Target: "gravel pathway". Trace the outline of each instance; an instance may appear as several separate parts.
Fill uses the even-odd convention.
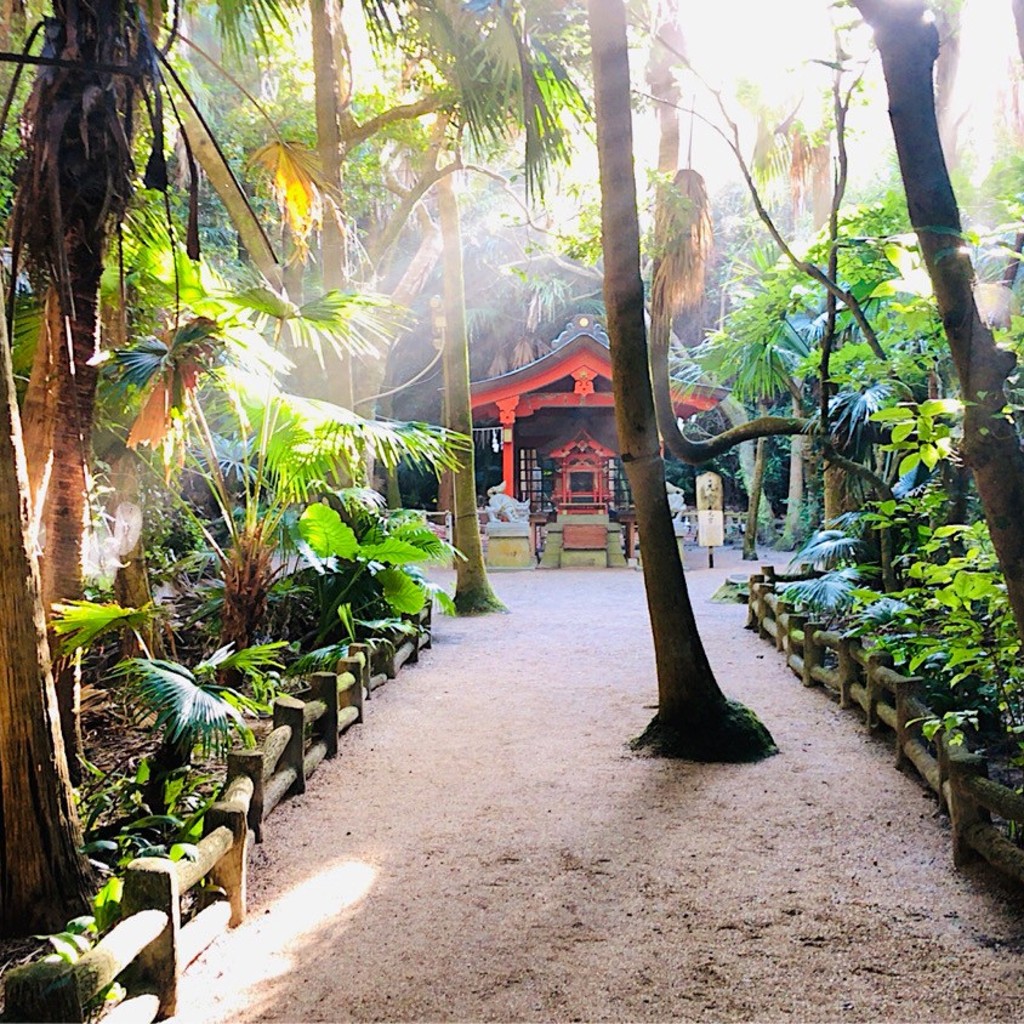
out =
[[[363,724],[343,738],[341,758],[320,767],[306,795],[284,804],[269,820],[250,875],[250,916],[243,926],[218,940],[182,979],[178,1022],[296,1021],[1020,1021],[1023,1012],[1024,897],[983,867],[953,871],[947,823],[918,782],[893,770],[891,749],[820,692],[804,690],[768,646],[743,629],[745,609],[708,601],[723,576],[741,569],[737,552],[723,551],[714,571],[695,565],[686,573],[706,644],[723,689],[758,710],[783,752],[758,766],[705,766],[635,757],[624,747],[649,721],[656,693],[641,574],[628,570],[557,570],[496,574],[493,581],[512,614],[464,620],[436,618],[434,649],[373,696]]]

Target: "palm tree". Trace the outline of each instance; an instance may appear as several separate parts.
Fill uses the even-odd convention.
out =
[[[616,417],[620,449],[637,508],[637,522],[644,547],[644,580],[655,650],[658,679],[658,713],[637,744],[671,756],[713,761],[752,761],[776,751],[772,739],[757,717],[743,706],[726,699],[719,688],[700,639],[677,548],[666,496],[664,470],[648,364],[633,161],[629,68],[624,7],[620,0],[589,0],[602,202],[602,231],[605,260],[605,296],[612,357]]]
[[[445,316],[443,361],[446,392],[446,427],[466,436],[472,436],[468,334],[466,325],[461,231],[458,204],[450,174],[438,182],[439,216],[444,242],[444,310]],[[476,502],[474,452],[471,447],[453,477],[455,535],[453,540],[464,557],[456,560],[456,582],[455,605],[458,612],[464,614],[506,610],[490,586],[484,563]]]
[[[0,323],[0,598],[6,611],[0,620],[0,815],[4,824],[0,832],[0,933],[6,935],[58,930],[69,917],[85,910],[92,885],[88,865],[80,853],[81,837],[56,705],[36,561],[29,538],[27,476],[5,323]]]

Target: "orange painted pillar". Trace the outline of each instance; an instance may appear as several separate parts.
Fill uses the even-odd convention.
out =
[[[508,399],[500,400],[496,403],[499,410],[499,420],[502,426],[502,472],[505,494],[514,498],[518,497],[515,478],[515,465],[514,426],[516,419],[516,408],[519,403],[519,395]]]

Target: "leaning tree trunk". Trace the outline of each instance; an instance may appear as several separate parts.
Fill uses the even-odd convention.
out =
[[[27,476],[5,325],[0,317],[0,602],[5,612],[0,618],[0,931],[6,935],[58,931],[69,918],[85,912],[92,882],[87,862],[79,852],[81,838],[60,727],[52,678],[37,568],[28,535],[29,526]]]
[[[637,523],[642,540],[645,590],[651,622],[658,679],[658,713],[638,743],[666,755],[718,761],[754,761],[776,750],[765,728],[749,710],[726,699],[719,688],[700,639],[683,572],[666,497],[664,471],[649,372],[639,254],[625,13],[621,0],[589,0],[602,202],[602,231],[605,266],[605,298],[611,347],[616,420],[621,455],[637,507]]]
[[[438,181],[439,218],[443,237],[444,299],[445,324],[443,365],[446,394],[447,428],[472,438],[472,421],[468,340],[465,312],[464,283],[459,212],[451,175],[446,175]],[[470,445],[458,470],[453,474],[454,522],[454,543],[464,557],[456,560],[456,580],[455,605],[459,614],[472,614],[505,609],[491,588],[484,563],[476,502],[474,449]]]
[[[1017,367],[1013,354],[997,345],[978,312],[973,291],[975,277],[967,247],[957,242],[962,233],[959,211],[943,158],[934,105],[933,66],[938,54],[938,35],[922,1],[911,0],[895,3],[878,0],[853,0],[873,30],[881,56],[889,97],[890,117],[910,215],[932,284],[964,400],[963,450],[965,461],[971,468],[1003,574],[1019,637],[1024,638],[1024,465],[1020,436],[1006,413],[1005,380]]]

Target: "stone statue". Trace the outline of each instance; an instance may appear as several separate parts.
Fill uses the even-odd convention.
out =
[[[677,521],[682,521],[683,514],[687,511],[683,489],[676,486],[666,480],[665,484],[669,506],[672,518]]]
[[[488,517],[488,522],[529,522],[530,508],[529,502],[521,502],[514,499],[505,493],[505,481],[487,490],[488,500],[486,510]]]

